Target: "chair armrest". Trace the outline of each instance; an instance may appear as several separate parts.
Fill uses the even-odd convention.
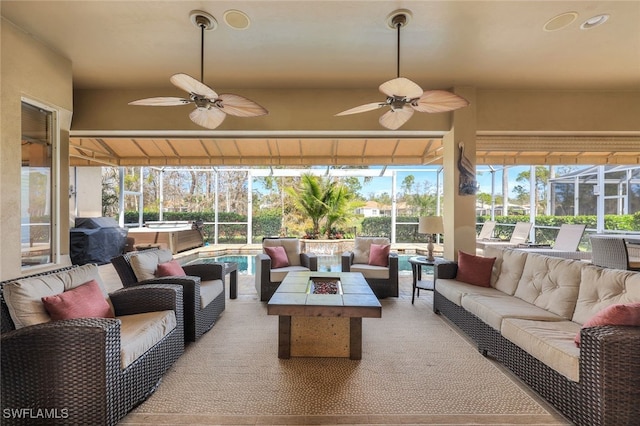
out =
[[[341,256],[341,270],[344,272],[348,272],[350,271],[350,267],[353,263],[354,256],[354,252],[348,251],[343,253]]]
[[[395,274],[397,275],[399,268],[399,260],[398,253],[394,252],[390,253],[388,258],[389,270],[390,275]]]
[[[444,260],[442,261],[437,261],[434,266],[434,283],[438,279],[454,279],[457,274],[457,263],[450,261]]]
[[[272,264],[271,259],[268,255],[264,253],[256,254],[256,279],[258,283],[264,283],[265,285],[270,282],[270,278],[271,264]]]
[[[78,410],[86,409],[87,404],[96,404],[98,399],[105,398],[110,389],[116,387],[120,377],[120,336],[121,322],[114,318],[85,318],[50,322],[22,328],[9,332],[3,333],[0,339],[1,350],[2,402],[4,407],[27,407],[42,408],[67,407],[70,411],[71,418],[66,420],[75,423],[79,414]],[[78,389],[87,394],[78,407]]]
[[[223,279],[224,273],[225,268],[223,263],[210,263],[204,264],[183,265],[182,267],[186,274],[190,276],[195,276],[200,277],[201,281],[207,281],[219,279]]]
[[[318,263],[317,255],[314,253],[300,253],[300,259],[302,266],[308,267],[310,271],[316,271],[318,270],[318,266],[317,261]]]
[[[585,388],[586,395],[597,395],[597,398],[589,398],[589,404],[600,403],[599,409],[607,413],[605,421],[613,423],[634,423],[640,417],[640,407],[637,403],[640,399],[640,388],[636,379],[640,373],[640,326],[595,326],[581,329],[580,360],[580,382]]]
[[[133,287],[123,288],[109,294],[116,316],[127,315],[166,310],[174,310],[179,321],[182,321],[183,307],[183,289],[180,285],[160,284],[147,284]]]

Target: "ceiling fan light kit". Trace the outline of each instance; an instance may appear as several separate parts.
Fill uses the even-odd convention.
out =
[[[154,106],[169,106],[184,105],[193,103],[196,107],[189,115],[190,119],[196,124],[204,128],[213,129],[217,128],[228,114],[241,117],[254,117],[268,114],[267,110],[253,101],[236,94],[218,94],[203,82],[204,72],[204,31],[214,30],[217,26],[217,22],[213,16],[200,10],[195,10],[190,13],[190,20],[201,32],[201,42],[200,81],[184,73],[175,74],[170,78],[170,82],[177,87],[189,93],[189,98],[167,97],[158,97],[142,99],[128,103],[131,105]]]
[[[408,24],[411,12],[405,9],[400,9],[389,14],[387,18],[387,24],[397,31],[397,73],[396,78],[383,83],[379,87],[380,91],[388,97],[383,101],[366,104],[340,112],[335,116],[341,116],[370,111],[384,107],[391,109],[380,117],[379,122],[383,127],[392,130],[398,129],[412,117],[414,111],[432,113],[453,111],[468,106],[469,102],[465,99],[453,93],[442,90],[431,90],[425,91],[413,81],[400,76],[400,30]]]

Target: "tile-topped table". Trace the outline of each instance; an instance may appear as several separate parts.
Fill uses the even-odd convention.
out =
[[[361,273],[355,272],[289,272],[267,304],[268,315],[279,315],[278,350],[278,358],[303,357],[348,357],[352,359],[362,359],[362,317],[381,318],[382,308],[380,303]],[[336,294],[314,294],[313,290],[315,281],[339,282]]]

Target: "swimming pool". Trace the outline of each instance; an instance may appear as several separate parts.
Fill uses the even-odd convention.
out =
[[[253,275],[255,274],[255,255],[226,255],[222,256],[200,258],[189,263],[205,263],[234,262],[238,264],[238,273]],[[322,271],[337,272],[341,271],[341,263],[340,256],[336,255],[318,255],[318,270]],[[399,259],[399,273],[411,273],[411,266],[408,261],[409,258],[416,256],[415,254],[409,255],[398,255]]]

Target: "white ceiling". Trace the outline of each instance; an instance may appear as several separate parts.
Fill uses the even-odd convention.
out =
[[[640,89],[640,1],[243,1],[55,1],[1,0],[0,5],[4,17],[72,60],[74,88],[136,88],[169,87],[169,76],[182,71],[199,79],[200,31],[190,21],[189,12],[198,9],[212,14],[218,20],[218,28],[205,33],[205,82],[214,88],[374,88],[396,75],[396,32],[387,26],[387,15],[399,8],[410,9],[412,17],[401,33],[401,74],[415,81],[425,89],[446,88],[461,85],[492,88]],[[235,30],[224,22],[223,14],[230,9],[241,10],[251,19],[247,30]],[[577,12],[578,18],[565,28],[550,33],[542,28],[548,20],[564,12]],[[611,16],[604,25],[587,30],[580,30],[580,23],[603,12]]]

